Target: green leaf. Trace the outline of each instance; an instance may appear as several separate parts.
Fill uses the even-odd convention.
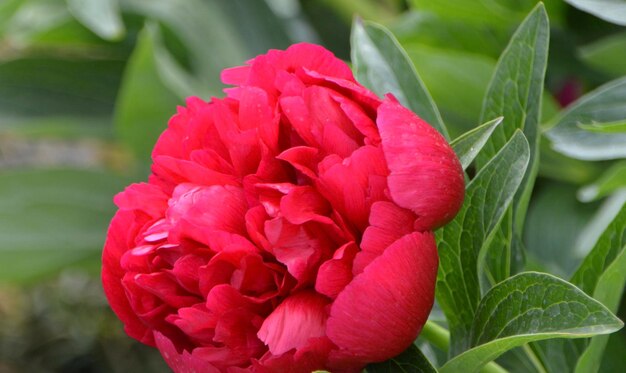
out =
[[[592,14],[606,21],[621,25],[626,26],[626,0],[564,0],[569,4],[579,9]]]
[[[105,237],[107,225],[114,212],[112,196],[123,187],[127,180],[111,172],[70,169],[47,170],[41,169],[4,171],[0,173],[0,282],[28,282],[52,273],[68,265],[87,259],[98,262]]]
[[[553,338],[578,338],[610,333],[620,329],[624,325],[606,307],[571,284],[548,274],[532,272],[524,272],[510,278],[494,286],[483,298],[477,311],[471,333],[471,340],[473,348],[452,359],[439,370],[443,373],[454,372],[476,372],[487,363],[513,348],[529,342]]]
[[[469,333],[480,298],[478,271],[479,256],[484,255],[483,250],[490,242],[522,179],[527,167],[529,156],[528,144],[521,131],[517,131],[511,139],[491,161],[481,169],[467,187],[464,205],[453,221],[437,231],[437,237],[440,259],[440,266],[437,282],[437,299],[449,323],[451,334],[450,354],[454,356],[469,347]]]
[[[463,134],[451,142],[452,147],[459,159],[464,170],[469,166],[488,140],[491,135],[497,126],[501,123],[503,118],[499,117]]]
[[[598,239],[593,248],[585,258],[571,278],[571,282],[589,295],[596,297],[596,293],[601,298],[597,300],[609,302],[609,306],[613,306],[616,301],[613,297],[619,294],[617,301],[622,293],[623,283],[620,283],[621,275],[614,272],[624,271],[622,257],[626,243],[626,199],[621,196],[615,200],[619,202],[620,210]],[[587,346],[586,340],[575,343],[571,341],[546,341],[532,346],[544,363],[551,371],[558,371],[565,365],[574,364],[584,351]],[[590,364],[598,358],[594,355],[599,351],[592,351],[584,364]],[[604,344],[601,340],[593,345],[593,349],[603,349]],[[608,273],[605,278],[604,273]],[[616,294],[608,294],[612,292]]]
[[[578,196],[581,201],[588,202],[602,198],[620,189],[626,188],[626,159],[612,164],[610,168],[606,170],[598,180],[591,184],[586,186],[579,191]]]
[[[371,364],[366,367],[366,371],[369,373],[394,373],[398,372],[403,373],[436,373],[437,371],[419,349],[413,343],[411,346],[401,354],[384,362]]]
[[[113,108],[121,74],[124,65],[123,61],[101,60],[77,60],[58,58],[24,58],[0,63],[0,114],[3,118],[3,122],[9,122],[13,119],[21,119],[51,115],[60,116],[109,116]]]
[[[580,253],[577,247],[578,238],[585,232],[586,225],[592,218],[599,205],[582,203],[576,199],[577,187],[568,184],[544,181],[541,186],[534,193],[533,198],[530,204],[523,234],[523,240],[530,256],[542,263],[544,270],[568,279],[574,272],[585,255]]]
[[[539,119],[542,93],[547,62],[549,31],[548,18],[541,2],[527,17],[517,30],[499,60],[484,98],[481,118],[483,122],[492,118],[503,116],[504,120],[503,124],[497,128],[485,146],[484,150],[476,160],[482,165],[489,161],[493,156],[511,137],[517,129],[522,130],[530,145],[529,173],[525,176],[523,185],[515,199],[515,219],[523,219],[528,195],[532,189],[537,168]]]
[[[626,158],[626,133],[601,133],[589,131],[579,128],[580,124],[599,123],[607,123],[623,121],[626,116],[626,78],[621,78],[610,82],[583,96],[565,110],[561,115],[554,119],[553,126],[546,134],[553,144],[554,150],[573,158],[585,160],[600,160]]]
[[[416,67],[438,106],[452,136],[457,136],[473,128],[478,123],[481,106],[481,100],[485,92],[496,62],[488,57],[464,52],[441,49],[418,44],[409,43],[404,45],[409,56]],[[463,66],[462,70],[458,66]]]
[[[594,247],[571,278],[571,282],[579,287],[588,294],[593,295],[596,291],[600,277],[616,258],[623,249],[626,244],[626,205],[623,205],[620,211],[598,240]]]
[[[599,279],[594,294],[594,298],[605,305],[608,309],[615,313],[618,310],[620,301],[623,295],[626,282],[626,247],[623,247],[618,255],[602,274]],[[588,373],[598,371],[602,361],[602,357],[609,338],[607,335],[593,337],[587,348],[581,356],[576,366],[576,373]]]
[[[620,121],[611,122],[605,123],[579,124],[578,125],[579,128],[592,132],[605,133],[622,133],[626,132],[626,121],[622,120]]]
[[[438,110],[429,93],[406,53],[391,33],[381,26],[370,22],[363,22],[357,19],[353,25],[351,40],[352,48],[352,60],[356,78],[362,84],[371,89],[381,97],[388,93],[392,93],[403,105],[409,108],[434,127],[447,138],[449,137]]]
[[[119,40],[125,35],[125,28],[122,22],[117,0],[67,0],[69,10],[78,20],[95,33],[104,39],[111,40]]]
[[[580,58],[587,64],[599,70],[610,74],[616,77],[626,75],[626,64],[623,63],[626,59],[626,32],[620,32],[606,37],[584,46],[579,49]]]
[[[504,220],[492,246],[486,250],[484,267],[488,276],[481,278],[481,287],[486,290],[490,285],[501,281],[520,269],[523,258],[523,246],[520,240],[528,204],[538,170],[539,142],[539,127],[540,111],[547,60],[549,35],[549,23],[543,4],[539,3],[521,24],[512,37],[507,47],[500,57],[486,93],[481,114],[481,121],[500,116],[504,117],[503,125],[497,128],[477,158],[478,167],[484,165],[508,140],[516,130],[522,130],[529,143],[530,155],[528,170],[512,204],[511,211]]]
[[[158,41],[155,28],[149,25],[142,30],[138,38],[137,45],[128,63],[119,95],[115,116],[115,126],[120,139],[142,160],[148,160],[153,146],[161,132],[166,128],[168,120],[175,112],[177,105],[182,103],[163,82],[156,65],[155,56],[155,45]]]
[[[420,0],[412,0],[411,4],[415,9],[432,11],[446,18],[461,20],[474,25],[481,26],[485,24],[502,28],[505,28],[523,19],[525,14],[531,9],[535,1],[531,0],[502,0],[497,3],[486,1],[475,1],[469,2],[465,0],[440,0],[436,1]]]

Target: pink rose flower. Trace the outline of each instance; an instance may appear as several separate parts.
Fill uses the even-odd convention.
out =
[[[433,230],[451,220],[461,206],[464,193],[464,178],[460,163],[442,135],[390,96],[382,100],[356,82],[348,66],[320,46],[299,43],[284,51],[273,50],[248,62],[246,66],[224,70],[222,80],[232,86],[224,99],[213,98],[209,103],[191,97],[172,119],[154,147],[152,171],[148,183],[133,184],[114,198],[119,209],[111,222],[103,255],[102,281],[109,301],[130,336],[158,348],[174,372],[308,372],[320,368],[342,373],[360,371],[367,363],[382,361],[399,354],[415,340],[432,308],[438,261]]]

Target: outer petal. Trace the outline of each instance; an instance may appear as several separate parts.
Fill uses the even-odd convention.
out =
[[[415,233],[402,237],[385,250],[383,254],[376,259],[341,292],[333,303],[327,325],[327,335],[339,348],[337,355],[344,358],[348,357],[365,362],[383,361],[400,353],[413,342],[427,319],[433,303],[438,260],[433,233]]]
[[[458,159],[451,148],[437,131],[413,113],[394,101],[387,99],[378,109],[377,123],[381,134],[383,151],[389,168],[388,184],[392,200],[402,207],[412,210],[417,214],[416,230],[432,230],[450,221],[461,207],[464,195],[464,175]]]
[[[146,326],[138,317],[132,309],[127,297],[121,281],[124,276],[125,271],[121,269],[120,263],[120,259],[123,254],[128,248],[127,238],[128,231],[128,227],[132,226],[133,212],[121,210],[116,213],[110,225],[103,253],[102,280],[103,288],[110,305],[113,310],[123,323],[126,333],[130,336],[146,344],[154,345],[154,341],[151,333]]]

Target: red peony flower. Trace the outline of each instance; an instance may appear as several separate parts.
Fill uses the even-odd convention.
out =
[[[249,61],[248,65],[223,71],[223,82],[236,86],[227,90],[228,97],[207,102],[191,97],[173,118],[154,148],[152,172],[148,183],[133,184],[114,198],[119,210],[111,222],[103,255],[102,279],[107,298],[130,336],[158,348],[169,365],[177,372],[307,372],[317,369],[356,372],[368,363],[386,360],[402,352],[417,337],[432,307],[438,260],[432,231],[452,219],[462,204],[465,180],[458,159],[441,135],[390,96],[381,100],[356,82],[348,66],[320,46],[298,43],[285,51],[272,50]]]

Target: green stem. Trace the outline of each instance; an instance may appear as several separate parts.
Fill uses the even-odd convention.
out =
[[[428,341],[438,348],[447,353],[450,339],[450,332],[446,329],[432,321],[428,320],[421,331],[420,336]],[[508,371],[493,361],[485,365],[481,370],[482,373],[508,373]]]

